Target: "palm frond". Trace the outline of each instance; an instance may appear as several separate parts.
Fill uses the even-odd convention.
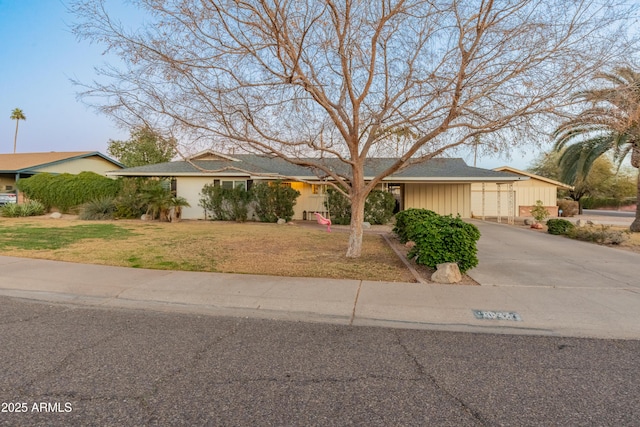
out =
[[[564,150],[559,159],[559,163],[561,171],[561,180],[573,185],[577,182],[585,179],[591,169],[595,160],[603,155],[607,152],[612,149],[614,143],[612,134],[602,136],[586,140],[578,144],[574,144],[569,146]]]

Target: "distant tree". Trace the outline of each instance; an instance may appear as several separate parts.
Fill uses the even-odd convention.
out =
[[[629,175],[623,172],[619,174],[611,160],[606,156],[600,157],[594,161],[586,177],[579,177],[572,182],[563,181],[564,177],[563,171],[560,162],[563,152],[552,151],[550,152],[541,154],[532,164],[528,169],[531,172],[544,177],[566,183],[573,186],[573,189],[561,194],[567,195],[574,200],[579,202],[583,197],[608,198],[620,201],[628,196],[629,186]]]
[[[579,92],[575,97],[586,104],[585,109],[575,116],[562,124],[555,132],[555,149],[562,152],[559,162],[563,178],[568,182],[577,182],[585,180],[596,161],[607,153],[613,153],[614,159],[621,162],[631,153],[631,165],[635,168],[640,168],[640,74],[629,67],[618,67],[611,73],[599,73],[594,77],[598,81],[604,81],[605,86]],[[640,232],[640,203],[637,202],[636,216],[629,229],[634,232]],[[637,179],[636,196],[640,202],[640,174]]]
[[[16,120],[16,125],[14,139],[13,153],[16,153],[17,142],[18,130],[19,121],[22,120],[26,120],[26,117],[21,109],[17,108],[15,108],[12,112],[10,119],[15,120]]]
[[[130,140],[125,141],[109,140],[107,150],[108,154],[115,158],[128,167],[132,167],[167,162],[171,160],[176,152],[175,148],[176,144],[174,139],[166,139],[162,137],[148,127],[142,127],[131,132]]]
[[[532,162],[527,169],[530,172],[541,176],[547,178],[562,182],[560,167],[559,162],[560,153],[554,150],[553,151],[540,153]]]
[[[346,257],[361,257],[365,202],[368,194],[387,178],[408,165],[424,162],[457,147],[473,146],[481,136],[489,134],[506,149],[511,144],[524,141],[541,120],[564,113],[571,93],[584,83],[584,78],[609,63],[637,51],[626,36],[636,5],[631,0],[305,0],[287,1],[265,0],[174,0],[133,2],[147,13],[144,28],[126,28],[103,0],[72,0],[71,7],[77,18],[74,32],[81,38],[104,45],[127,64],[121,68],[108,66],[99,71],[102,78],[87,86],[84,94],[99,110],[125,123],[152,122],[198,141],[206,140],[221,147],[265,154],[307,168],[349,199],[351,206],[350,232]],[[368,176],[364,168],[370,159],[388,151],[398,156],[375,176]]]

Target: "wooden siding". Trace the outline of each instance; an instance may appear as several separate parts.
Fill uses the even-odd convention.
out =
[[[541,200],[544,206],[552,207],[557,205],[557,186],[546,182],[534,179],[529,180],[513,182],[513,214],[518,216],[521,207],[534,206],[538,200]],[[484,216],[498,216],[498,186],[494,183],[485,183],[484,200],[485,198]],[[479,217],[483,215],[482,208],[482,183],[473,183],[471,189],[471,194],[472,212],[474,216]],[[509,212],[509,184],[502,184],[500,194],[500,216],[507,216]]]
[[[471,218],[471,184],[421,184],[405,183],[404,209],[415,208],[422,208],[431,210],[441,215],[459,215],[464,218]]]

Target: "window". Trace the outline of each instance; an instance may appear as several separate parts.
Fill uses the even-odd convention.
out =
[[[245,190],[247,189],[247,181],[245,180],[216,180],[218,179],[214,180],[214,185],[217,186],[221,186],[226,189],[241,188]]]
[[[326,190],[326,185],[313,184],[311,185],[312,189],[312,194],[316,195],[320,195],[325,194]]]

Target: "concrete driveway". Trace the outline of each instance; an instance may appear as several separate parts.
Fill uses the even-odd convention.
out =
[[[478,243],[479,266],[467,273],[484,286],[575,288],[591,288],[626,289],[640,292],[640,254],[571,239],[525,228],[480,221],[471,221],[479,228],[482,235]]]

